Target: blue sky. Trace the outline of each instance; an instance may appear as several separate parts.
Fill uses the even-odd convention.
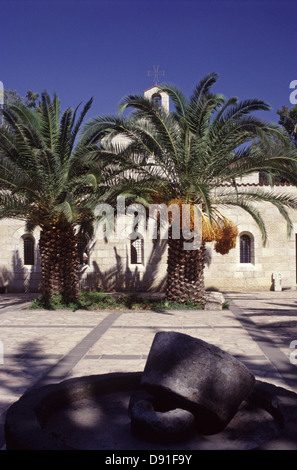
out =
[[[276,112],[282,105],[291,106],[289,83],[297,78],[297,1],[275,0],[216,0],[58,0],[0,0],[0,78],[6,88],[16,89],[23,97],[28,89],[39,92],[46,91],[59,94],[63,108],[73,106],[94,96],[95,101],[88,116],[117,112],[117,104],[126,94],[139,93],[153,85],[153,80],[147,73],[156,65],[166,72],[163,81],[175,84],[188,96],[199,80],[209,72],[217,72],[220,77],[213,91],[223,93],[226,97],[237,96],[241,99],[258,98],[266,100],[273,108],[271,113],[265,113],[264,118],[275,121],[279,120]]]

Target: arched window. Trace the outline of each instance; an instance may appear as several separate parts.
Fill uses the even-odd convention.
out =
[[[156,106],[160,106],[161,108],[162,103],[162,99],[160,94],[158,93],[156,93],[152,95],[152,101]]]
[[[138,235],[136,239],[131,239],[130,241],[131,255],[130,260],[131,264],[144,264],[144,240],[141,235]]]
[[[240,263],[251,263],[252,261],[252,241],[250,236],[246,234],[244,234],[240,236]]]
[[[89,264],[89,260],[88,245],[87,241],[85,237],[78,237],[77,240],[77,245],[79,261],[80,265]]]
[[[30,235],[27,235],[23,236],[23,249],[24,261],[24,265],[34,265],[35,263],[35,242],[34,238]]]

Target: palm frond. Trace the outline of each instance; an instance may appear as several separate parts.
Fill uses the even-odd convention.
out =
[[[187,99],[180,89],[179,89],[175,86],[171,84],[163,84],[160,88],[163,92],[168,94],[172,101],[175,107],[175,112],[179,118],[185,118],[186,116],[186,111],[188,104]]]
[[[213,85],[217,82],[218,78],[218,74],[214,73],[210,73],[201,79],[194,89],[190,98],[189,103],[192,110],[197,109],[199,106],[202,97],[208,94],[209,91]]]
[[[72,151],[75,141],[76,137],[77,137],[82,125],[83,121],[84,120],[87,113],[90,109],[94,100],[93,96],[85,105],[76,123],[75,122],[76,113],[78,109],[78,106],[76,109],[73,115],[73,119],[71,127],[72,131],[72,132],[69,145],[70,145],[71,152]]]
[[[52,101],[50,97],[46,91],[41,94],[41,120],[40,125],[41,131],[46,147],[52,151],[55,151],[57,143],[59,132],[60,103],[57,95],[55,95]]]
[[[255,111],[271,111],[271,106],[263,100],[255,99],[249,99],[247,100],[243,100],[235,104],[231,107],[226,108],[226,112],[224,114],[224,119],[227,121],[231,119],[233,120],[237,120]]]
[[[224,205],[229,206],[234,206],[238,207],[242,209],[252,217],[259,229],[262,237],[263,245],[264,246],[266,245],[268,237],[265,222],[262,216],[260,211],[248,201],[238,198],[237,199],[225,201]]]
[[[75,221],[77,213],[77,207],[74,200],[73,196],[71,193],[67,193],[64,199],[60,204],[56,204],[54,208],[53,209],[53,216],[57,215],[60,216],[62,215],[69,223],[73,223],[73,221]]]
[[[0,219],[5,218],[12,218],[24,220],[27,218],[28,207],[26,197],[19,195],[15,194],[11,194],[10,192],[4,190],[0,190]]]
[[[61,162],[64,162],[69,155],[71,151],[70,142],[70,138],[72,126],[73,112],[71,108],[67,108],[64,112],[61,118],[60,125],[58,141],[57,148],[57,153],[59,154]]]
[[[11,102],[8,107],[6,105],[6,109],[12,110],[14,114],[19,118],[21,122],[26,123],[27,123],[33,127],[34,129],[39,128],[40,121],[40,117],[38,113],[34,110],[29,108],[22,103],[20,102]]]

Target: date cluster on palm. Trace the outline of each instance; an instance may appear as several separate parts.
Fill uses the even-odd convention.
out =
[[[228,253],[231,249],[236,247],[236,239],[238,235],[238,229],[236,225],[231,221],[225,217],[221,216],[215,219],[211,222],[203,215],[202,224],[202,240],[205,242],[215,242],[214,247],[215,251],[223,255]]]

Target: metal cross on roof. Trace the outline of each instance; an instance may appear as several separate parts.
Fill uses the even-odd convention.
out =
[[[154,81],[156,86],[157,85],[159,81],[159,75],[164,77],[165,73],[164,71],[159,71],[159,65],[154,65],[153,68],[155,70],[148,72],[148,76],[154,76]]]

